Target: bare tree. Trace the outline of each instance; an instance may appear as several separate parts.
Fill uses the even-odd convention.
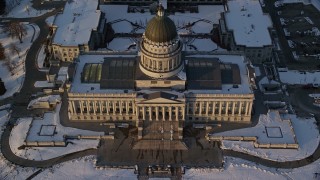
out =
[[[11,75],[15,74],[13,73],[14,69],[14,66],[10,58],[11,57],[7,57],[6,56],[4,65],[8,67],[8,69],[11,73]]]
[[[5,50],[1,42],[0,43],[0,60],[4,60],[6,58],[5,51]]]
[[[13,43],[12,42],[9,46],[9,49],[12,55],[16,53],[20,59],[20,48],[18,47]]]
[[[12,38],[18,38],[20,41],[20,43],[24,42],[22,41],[23,37],[25,37],[27,35],[27,31],[25,27],[22,23],[16,22],[10,22],[6,27],[5,25],[4,31],[8,33]]]

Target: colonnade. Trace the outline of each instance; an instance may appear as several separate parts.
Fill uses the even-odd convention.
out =
[[[154,105],[146,104],[140,104],[135,108],[137,108],[136,112],[137,110],[138,119],[146,120],[150,120],[150,121],[154,120],[157,121],[161,120],[164,121],[168,120],[171,121],[175,121],[184,120],[185,118],[185,108],[184,104],[170,105],[168,106],[164,105],[160,105],[152,104]]]
[[[239,101],[199,101],[189,102],[186,104],[187,108],[187,115],[209,116],[249,116],[251,115],[252,107],[252,101],[241,100]]]

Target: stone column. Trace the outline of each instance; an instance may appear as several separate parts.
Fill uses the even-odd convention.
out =
[[[109,101],[108,100],[104,103],[106,103],[106,112],[108,116],[109,114]]]
[[[216,115],[215,114],[215,112],[216,102],[213,102],[212,112],[212,116]]]
[[[237,102],[233,101],[232,105],[233,103],[232,108],[232,116],[234,116],[235,107],[235,103]]]
[[[249,104],[248,116],[251,116],[252,107],[253,105],[251,101]]]
[[[239,107],[238,111],[239,109],[238,113],[239,117],[241,115],[241,111],[243,102],[241,100],[240,102]]]
[[[119,111],[121,116],[122,114],[122,108],[123,110],[122,105],[123,101],[119,101]]]
[[[146,115],[145,111],[145,107],[143,106],[142,105],[142,109],[143,113],[142,111],[143,115],[143,120],[145,120],[145,115]]]
[[[179,112],[178,114],[179,108],[178,106],[175,107],[176,109],[175,108],[176,112],[176,121],[178,121],[178,116]]]
[[[172,106],[170,106],[169,109],[169,121],[172,121]]]
[[[208,116],[209,106],[209,102],[207,100],[206,105],[206,116]]]
[[[199,105],[199,115],[203,114],[202,113],[202,102],[200,100]]]
[[[245,104],[246,104],[245,113],[246,117],[248,114],[249,106],[249,102],[246,101]]]
[[[162,106],[162,111],[163,117],[163,121],[165,121],[165,106]]]
[[[152,106],[149,106],[149,120],[152,121]]]
[[[225,115],[227,116],[228,115],[229,103],[227,100],[225,110]]]
[[[156,106],[156,121],[160,120],[159,119],[159,106]]]
[[[93,114],[96,115],[96,101],[94,100],[92,101],[93,105],[92,108],[93,106]]]
[[[128,115],[129,111],[129,105],[127,104],[129,104],[127,100],[126,102],[126,115]]]
[[[83,114],[83,101],[79,101],[80,105],[80,112],[82,116]]]
[[[77,109],[74,103],[74,101],[70,101],[72,102],[73,112],[73,113],[78,114]]]
[[[222,101],[219,101],[219,116],[221,116],[222,105]]]
[[[89,101],[86,101],[87,113],[88,116],[89,114],[90,109],[90,105]]]
[[[134,101],[131,101],[132,113],[135,114],[135,106]]]
[[[113,115],[115,115],[116,111],[116,101],[112,101],[113,107]]]
[[[72,105],[72,101],[69,101],[68,107],[69,111],[69,114],[72,115],[74,114]]]
[[[103,114],[102,110],[103,112],[103,107],[102,109],[103,104],[100,100],[99,102],[100,114],[101,116]]]

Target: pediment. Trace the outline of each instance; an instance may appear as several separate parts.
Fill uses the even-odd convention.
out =
[[[157,103],[170,104],[181,104],[181,101],[180,101],[176,99],[168,99],[159,97],[159,98],[152,99],[148,100],[144,100],[138,103],[141,104],[149,104],[154,103],[159,104]]]

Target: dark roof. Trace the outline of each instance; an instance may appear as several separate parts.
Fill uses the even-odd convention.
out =
[[[221,89],[222,84],[241,84],[241,79],[239,66],[236,64],[229,64],[220,62],[218,58],[211,59],[209,58],[195,58],[188,60],[187,66],[187,72],[188,86],[187,84],[188,89]]]
[[[76,65],[78,64],[74,63],[71,63],[68,67],[68,76],[71,82],[72,81],[73,81],[74,76],[76,69]]]
[[[160,16],[157,14],[156,16],[151,19],[148,23],[146,28],[145,35],[149,40],[160,43],[163,42],[168,42],[176,38],[177,36],[177,32],[176,27],[173,21],[164,14],[165,15]]]
[[[100,88],[103,89],[134,89],[135,79],[135,73],[136,63],[135,59],[131,58],[114,58],[110,60],[105,60],[102,66],[102,71],[101,75]]]
[[[220,64],[221,72],[222,84],[241,84],[241,81],[240,70],[238,66],[239,65],[233,64]]]
[[[51,65],[49,69],[49,70],[48,74],[51,75],[57,74],[59,72],[60,68],[60,66],[52,65]]]
[[[187,84],[188,89],[221,89],[221,73],[218,59],[191,59],[193,60],[188,60],[187,67],[187,72],[188,86]]]
[[[160,98],[171,99],[173,100],[178,98],[178,96],[173,94],[168,93],[160,91],[161,92],[157,92],[143,95],[143,98],[148,100],[153,99]]]

